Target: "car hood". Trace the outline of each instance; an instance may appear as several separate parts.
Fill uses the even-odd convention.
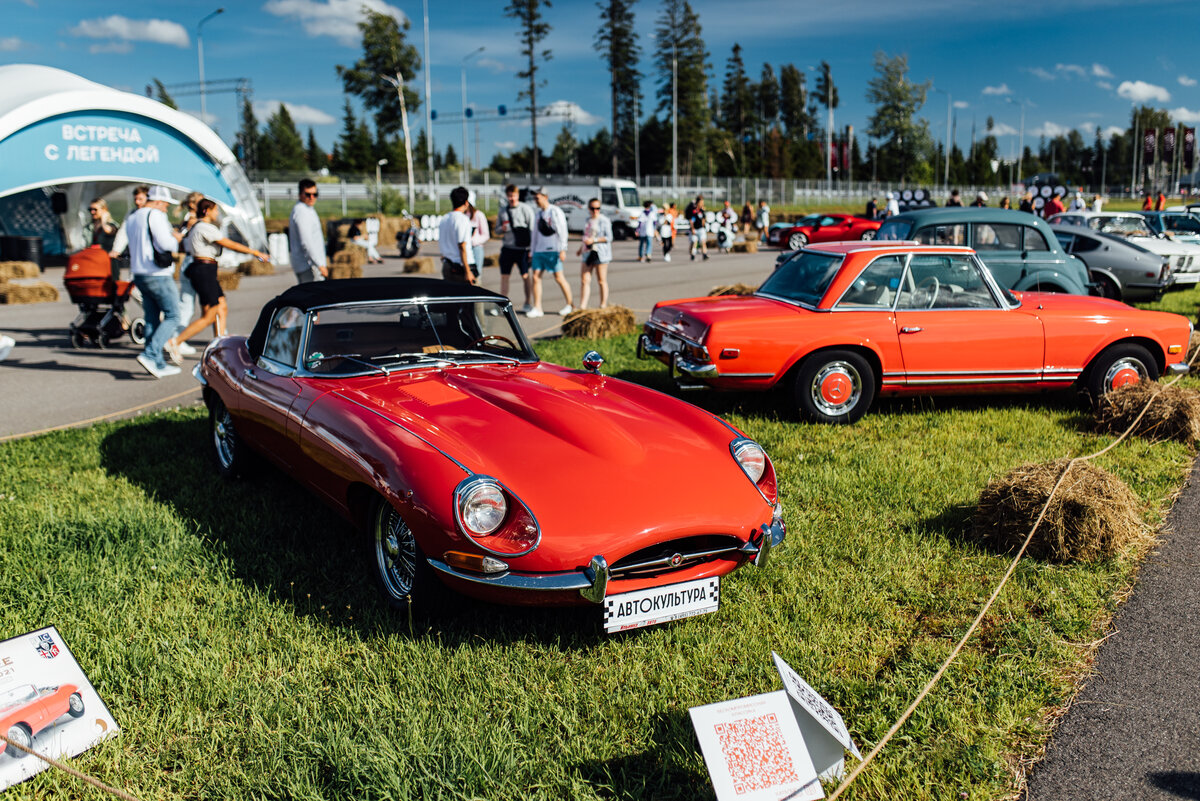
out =
[[[738,434],[708,413],[672,397],[617,379],[542,364],[518,366],[479,365],[371,380],[336,393],[372,410],[424,438],[472,472],[494,476],[520,497],[538,520],[546,539],[536,553],[550,558],[557,548],[549,542],[569,532],[571,547],[557,549],[565,560],[560,569],[575,568],[596,553],[619,556],[662,539],[704,533],[727,533],[745,538],[752,527],[770,518],[769,505],[737,465],[727,446]]]
[[[785,302],[755,295],[747,296],[726,295],[673,301],[658,306],[651,315],[652,322],[665,329],[677,332],[699,342],[708,328],[717,323],[731,320],[736,321],[754,319],[761,323],[772,320],[792,319],[803,308]]]
[[[1138,237],[1128,237],[1128,241],[1153,253],[1166,256],[1181,255],[1200,255],[1200,245],[1178,239],[1162,239],[1154,237],[1136,236]]]

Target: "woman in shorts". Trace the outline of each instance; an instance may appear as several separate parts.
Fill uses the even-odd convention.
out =
[[[611,221],[601,213],[600,199],[592,198],[588,205],[590,216],[585,226],[582,237],[582,244],[577,253],[582,257],[581,272],[581,292],[579,309],[586,309],[589,303],[592,273],[595,273],[599,291],[599,309],[607,308],[609,293],[607,270],[612,258],[611,244],[613,237]]]
[[[268,255],[223,237],[217,223],[220,208],[211,199],[203,198],[196,204],[196,221],[188,233],[188,244],[192,259],[187,269],[187,278],[191,281],[203,310],[200,316],[175,337],[167,342],[166,349],[173,361],[178,358],[179,343],[186,341],[209,325],[213,326],[215,336],[224,336],[226,332],[226,303],[223,291],[217,279],[217,259],[224,248],[253,256],[264,263],[269,260]]]

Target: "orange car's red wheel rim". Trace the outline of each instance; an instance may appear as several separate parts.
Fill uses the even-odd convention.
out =
[[[1105,391],[1110,391],[1122,386],[1137,383],[1148,378],[1148,374],[1144,365],[1137,359],[1128,357],[1117,360],[1106,372],[1104,384]]]
[[[862,378],[852,364],[842,361],[835,361],[824,366],[816,373],[812,386],[812,399],[814,404],[822,413],[833,416],[845,414],[859,402],[862,392]]]

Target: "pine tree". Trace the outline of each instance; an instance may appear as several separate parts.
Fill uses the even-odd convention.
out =
[[[460,166],[458,156],[455,151],[452,144],[448,144],[445,153],[443,164],[448,167],[453,166]]]
[[[336,149],[337,159],[334,166],[338,171],[349,172],[361,172],[373,169],[373,144],[369,129],[364,121],[360,122],[355,116],[349,100],[347,98],[344,105],[343,128]]]
[[[553,173],[561,173],[571,175],[577,173],[578,161],[578,152],[579,144],[574,134],[573,125],[569,121],[563,125],[556,139],[555,146],[548,159],[548,169]]]
[[[640,76],[637,65],[640,54],[634,22],[635,18],[634,0],[602,0],[597,4],[602,13],[602,21],[597,31],[595,42],[610,73],[612,129],[611,146],[611,173],[614,178],[623,170],[628,174],[632,159],[635,126],[640,124],[633,112],[641,107]]]
[[[244,169],[251,170],[258,168],[258,123],[248,96],[243,101],[241,112],[241,122],[236,139],[238,157]]]
[[[280,103],[279,107],[268,119],[260,141],[260,167],[266,169],[296,171],[304,170],[306,166],[306,153],[299,133],[285,104]]]
[[[363,55],[350,67],[338,65],[336,69],[343,82],[346,93],[358,96],[366,108],[374,110],[375,127],[388,137],[401,127],[401,108],[396,86],[381,76],[394,79],[398,73],[404,85],[404,101],[410,115],[420,106],[420,96],[408,86],[421,69],[421,60],[415,47],[406,41],[405,33],[411,25],[406,18],[402,25],[393,16],[366,9],[363,18],[358,24],[362,37]]]
[[[539,158],[540,152],[537,142],[537,117],[538,111],[536,99],[537,88],[546,84],[544,80],[539,84],[537,76],[539,67],[537,60],[547,61],[551,59],[551,52],[548,48],[538,52],[539,43],[550,33],[550,25],[543,20],[541,9],[543,5],[548,9],[551,5],[549,0],[511,0],[504,12],[507,16],[518,21],[520,25],[519,39],[521,43],[521,55],[526,59],[527,67],[516,75],[519,79],[528,80],[528,88],[518,92],[518,101],[528,98],[532,138],[531,154],[532,160],[532,172],[535,179],[539,174]]]
[[[158,78],[153,78],[152,81],[154,85],[156,98],[159,102],[165,105],[169,108],[177,110],[178,106],[176,102],[167,90],[163,83]]]
[[[791,138],[807,138],[813,124],[807,109],[808,95],[806,84],[806,75],[790,63],[780,69],[780,117]]]
[[[672,110],[672,58],[676,67],[678,109],[677,118],[681,170],[693,173],[706,171],[708,158],[707,143],[710,115],[708,99],[707,75],[709,70],[708,57],[698,16],[686,0],[665,0],[657,21],[656,38],[659,47],[656,56],[656,73],[659,77],[657,113],[669,122]]]
[[[900,55],[890,58],[880,51],[875,56],[876,75],[868,84],[866,99],[876,105],[876,110],[868,122],[867,133],[882,142],[879,152],[879,178],[885,180],[900,180],[917,177],[912,171],[934,161],[934,148],[927,121],[915,119],[915,114],[923,106],[930,83],[914,84],[908,77],[907,55]],[[989,153],[979,164],[986,164],[995,153]],[[989,118],[989,132],[992,122]],[[989,136],[992,143],[996,140]]]
[[[307,136],[306,157],[307,165],[310,170],[317,171],[328,167],[328,156],[318,143],[315,137],[312,127],[309,127]]]
[[[746,77],[741,45],[734,43],[731,55],[727,62],[720,106],[720,117],[723,129],[729,133],[735,158],[734,174],[744,174],[746,166],[746,156],[745,147],[748,129],[752,128],[754,100],[752,92]]]

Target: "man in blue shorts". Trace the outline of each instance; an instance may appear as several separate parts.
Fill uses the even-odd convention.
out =
[[[537,206],[532,234],[533,306],[527,314],[528,318],[543,316],[542,303],[542,274],[547,272],[551,274],[564,295],[566,304],[558,313],[564,317],[573,310],[571,291],[563,275],[563,268],[568,236],[566,219],[562,209],[550,204],[544,186],[534,190]]]
[[[498,225],[503,235],[503,241],[499,257],[500,281],[500,293],[508,296],[510,279],[513,266],[517,265],[524,289],[524,305],[520,311],[526,314],[532,310],[531,297],[531,279],[529,273],[530,249],[534,224],[534,211],[525,204],[518,201],[519,193],[516,185],[510,184],[505,188],[506,202],[501,207],[498,214]]]

